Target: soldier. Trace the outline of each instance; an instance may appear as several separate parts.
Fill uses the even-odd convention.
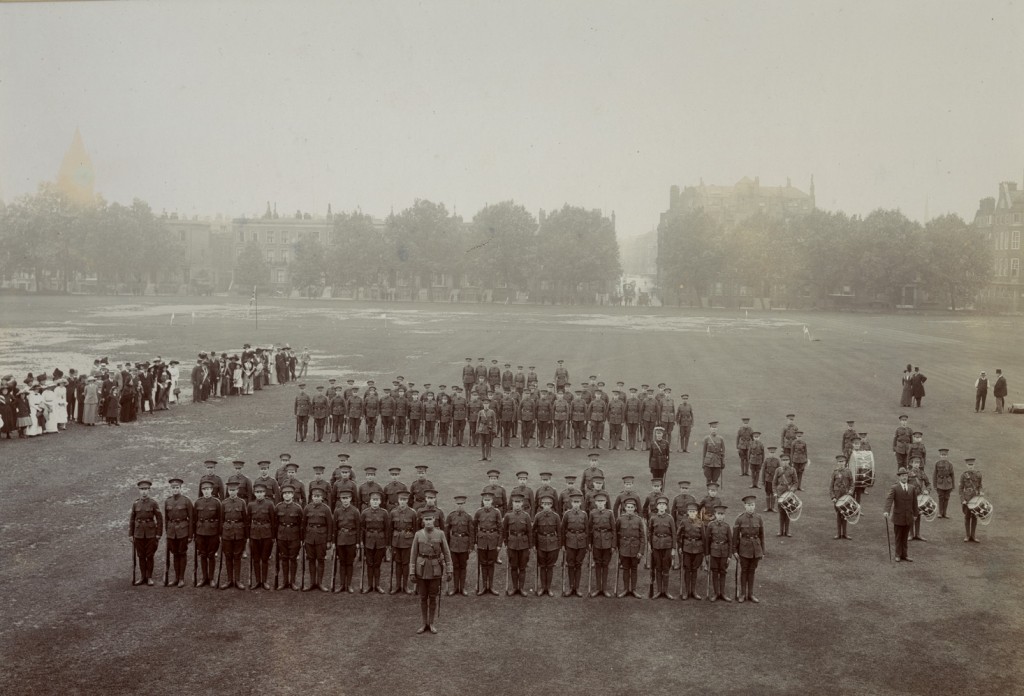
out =
[[[391,480],[383,487],[384,499],[383,503],[386,510],[390,512],[396,508],[400,503],[399,494],[408,492],[408,487],[398,479],[401,473],[401,467],[392,467],[388,469]]]
[[[893,440],[892,451],[895,453],[898,467],[902,468],[906,466],[907,460],[907,456],[914,431],[908,425],[908,416],[904,414],[899,416],[899,421],[900,425],[896,428]]]
[[[426,504],[426,491],[435,489],[434,484],[426,476],[429,466],[420,464],[415,466],[417,477],[412,483],[409,489],[412,497],[410,505],[417,511],[421,510]]]
[[[581,488],[584,492],[593,491],[592,481],[594,477],[604,477],[604,472],[598,466],[600,454],[592,452],[588,454],[588,467],[584,469],[581,478]]]
[[[511,491],[511,496],[519,495],[523,495],[523,511],[532,517],[537,511],[536,503],[534,493],[528,484],[529,474],[527,471],[519,471],[516,475],[518,483]]]
[[[229,488],[231,483],[234,482],[238,484],[238,497],[242,499],[246,504],[254,499],[252,481],[242,473],[245,462],[242,460],[234,460],[232,464],[234,468],[234,472],[228,479],[227,483]]]
[[[164,515],[166,522],[167,548],[167,554],[173,558],[174,576],[174,584],[178,587],[184,587],[184,575],[187,562],[188,545],[195,531],[195,524],[194,507],[192,501],[181,493],[182,479],[178,478],[172,478],[168,481],[171,491],[171,496],[165,500]],[[212,492],[212,482],[210,486]]]
[[[470,443],[472,447],[478,444],[477,425],[477,421],[479,413],[482,409],[483,405],[481,398],[475,391],[469,395],[469,401],[467,405],[467,413]]]
[[[644,386],[645,393],[641,398],[641,424],[643,432],[643,444],[642,449],[648,449],[653,438],[653,429],[658,423],[658,416],[659,402],[654,393],[654,389]]]
[[[505,488],[498,483],[500,472],[492,469],[487,472],[488,484],[483,488],[484,492],[491,493],[493,500],[493,505],[500,513],[503,518],[508,508],[508,500]]]
[[[302,520],[302,507],[294,501],[295,491],[294,486],[288,482],[281,486],[282,502],[278,503],[275,510],[277,521],[277,550],[276,554],[277,564],[277,576],[275,580],[275,589],[291,587],[294,591],[300,589],[296,582],[297,560],[302,542],[301,532]]]
[[[475,371],[476,377],[475,382],[478,383],[480,382],[481,378],[486,381],[488,372],[487,367],[484,362],[485,359],[481,357],[477,359],[477,364],[475,367]]]
[[[439,406],[432,391],[426,391],[424,395],[425,399],[423,404],[422,427],[426,446],[433,446],[436,435],[438,419],[439,419]]]
[[[795,439],[798,428],[795,423],[795,414],[786,414],[787,422],[784,427],[780,438],[782,453],[791,455],[791,442]]]
[[[526,574],[529,561],[532,533],[532,519],[523,509],[524,495],[513,493],[511,497],[513,509],[506,513],[502,521],[501,535],[502,543],[506,548],[506,552],[511,580],[511,587],[507,588],[507,595],[519,594],[525,596],[525,588]]]
[[[475,544],[475,536],[473,519],[464,508],[467,496],[457,495],[453,499],[457,507],[447,515],[444,526],[452,558],[453,568],[453,585],[446,594],[449,596],[460,594],[467,597],[466,578],[469,553]]]
[[[461,387],[456,386],[452,388],[455,393],[451,400],[452,410],[452,434],[453,446],[462,448],[465,435],[466,427],[466,423],[469,416],[469,410],[468,403],[465,396],[463,396]]]
[[[513,375],[512,384],[513,389],[522,396],[527,389],[527,376],[522,365],[518,365],[517,368],[517,372]]]
[[[389,580],[391,584],[390,594],[400,594],[403,590],[411,594],[414,590],[409,587],[402,587],[409,570],[410,560],[410,551],[415,533],[419,525],[420,518],[415,510],[409,507],[410,493],[405,490],[398,492],[396,505],[390,512],[390,543],[392,568]]]
[[[411,554],[414,564],[410,574],[410,579],[417,583],[421,600],[421,612],[424,625],[416,631],[418,635],[428,630],[432,635],[438,632],[434,624],[438,605],[442,575],[445,581],[450,581],[452,574],[452,561],[448,544],[443,532],[435,528],[435,513],[429,513],[423,518],[424,528],[416,532],[412,545]]]
[[[358,492],[361,505],[363,510],[369,508],[370,497],[372,493],[376,493],[380,494],[381,500],[384,501],[384,493],[383,489],[375,479],[377,468],[368,465],[364,470],[365,481],[359,487]]]
[[[726,505],[719,503],[714,506],[715,519],[707,524],[705,532],[706,545],[705,552],[709,559],[709,566],[708,570],[711,578],[712,590],[709,599],[713,602],[719,600],[727,602],[733,601],[725,593],[726,578],[729,558],[732,552],[732,530],[725,520]]]
[[[659,479],[664,479],[667,474],[669,463],[671,442],[666,438],[666,431],[661,425],[654,427],[654,436],[650,444],[649,455],[649,468],[652,478]]]
[[[437,408],[438,420],[438,434],[440,446],[444,447],[448,446],[449,440],[449,432],[451,428],[453,415],[453,408],[447,394],[443,394],[440,398],[440,402]]]
[[[277,531],[277,520],[275,503],[266,496],[270,489],[268,481],[277,485],[273,478],[267,477],[266,481],[259,479],[253,484],[254,500],[247,505],[248,528],[246,534],[250,541],[253,577],[250,582],[250,589],[262,588],[270,591],[268,575],[270,557]]]
[[[339,457],[345,456],[345,458],[336,470],[333,486],[333,493],[332,498],[336,501],[340,500],[341,494],[346,491],[351,493],[350,499],[352,504],[357,508],[357,512],[361,510],[361,501],[359,497],[359,486],[353,481],[353,474],[351,466],[345,463],[349,455],[339,455]]]
[[[557,361],[558,367],[555,368],[554,379],[555,386],[557,390],[562,390],[567,386],[569,379],[569,374],[567,370],[564,366],[564,360],[560,359]]]
[[[293,499],[300,508],[304,507],[307,501],[304,485],[296,476],[299,465],[295,462],[289,461],[286,465],[286,475],[282,483],[282,490],[285,485],[291,485],[293,489]]]
[[[152,482],[146,478],[137,483],[141,496],[133,503],[129,523],[129,536],[134,546],[140,575],[139,579],[135,580],[133,567],[133,585],[154,585],[152,578],[154,566],[154,558],[163,530],[163,520],[158,503],[150,497]]]
[[[809,460],[807,443],[803,440],[804,432],[798,430],[795,438],[791,443],[791,462],[796,471],[798,479],[798,485],[797,490],[802,491],[802,479]]]
[[[394,442],[397,444],[403,444],[411,403],[404,388],[399,387],[395,397],[393,427],[394,425]]]
[[[581,569],[586,559],[589,544],[588,533],[589,517],[582,508],[582,493],[574,489],[569,494],[569,507],[561,513],[559,533],[564,547],[563,566],[568,566],[568,574],[569,588],[563,588],[563,597],[575,596],[580,597],[584,596],[580,590]],[[550,497],[549,493],[545,492],[542,497]]]
[[[207,472],[200,478],[200,487],[205,482],[209,482],[213,484],[213,496],[218,499],[223,499],[225,496],[225,491],[223,481],[214,471],[218,460],[211,459],[203,461]]]
[[[652,489],[645,498],[639,511],[646,522],[650,517],[656,511],[657,501],[663,494],[663,479],[651,479],[650,484]]]
[[[919,431],[915,431],[912,435],[912,441],[908,448],[907,459],[909,461],[916,457],[921,460],[921,468],[924,469],[927,461],[927,452],[925,444],[923,442],[923,433]]]
[[[571,508],[571,496],[576,493],[579,493],[581,497],[581,510],[583,493],[575,485],[577,477],[573,475],[568,475],[564,477],[566,486],[559,494],[556,510],[561,515]]]
[[[489,461],[491,457],[492,438],[497,430],[497,420],[495,412],[490,407],[490,400],[485,398],[482,402],[482,407],[477,415],[476,424],[476,434],[480,437],[481,451],[481,461]]]
[[[850,539],[847,535],[847,520],[836,506],[837,501],[844,496],[853,494],[854,486],[853,476],[848,466],[846,455],[836,455],[836,465],[831,475],[829,490],[829,494],[835,509],[836,521],[836,534],[833,539]]]
[[[847,428],[842,435],[842,450],[848,460],[852,449],[852,440],[859,436],[854,426],[856,421],[850,420],[846,421]]]
[[[737,430],[736,443],[736,447],[739,456],[741,469],[741,476],[749,476],[749,454],[750,444],[753,438],[753,431],[749,424],[750,419],[747,417],[741,418],[743,425]]]
[[[854,483],[853,498],[860,504],[861,498],[865,491],[866,483],[865,479],[858,475],[858,471],[852,471],[854,479]],[[852,439],[850,457],[848,457],[848,462],[854,458],[853,455],[861,449],[861,439],[859,437]],[[873,457],[871,461],[873,462]]]
[[[558,397],[551,403],[552,415],[552,421],[555,431],[555,448],[563,448],[566,436],[566,432],[570,421],[572,407],[569,398],[566,393],[560,392]]]
[[[500,399],[500,410],[497,415],[500,422],[503,447],[509,447],[512,434],[512,427],[514,422],[517,418],[517,404],[509,393],[505,393]]]
[[[229,480],[228,487],[228,496],[221,504],[221,528],[220,532],[222,560],[227,567],[227,580],[220,585],[220,589],[227,589],[233,586],[239,589],[246,589],[241,578],[241,568],[242,556],[246,546],[249,523],[247,502],[239,496],[239,482]]]
[[[975,496],[983,496],[982,475],[975,467],[976,460],[972,458],[965,458],[966,469],[961,475],[959,483],[959,492],[964,516],[965,530],[964,542],[981,543],[975,538],[977,525],[977,517],[967,505]]]
[[[946,513],[951,492],[954,486],[955,476],[952,464],[948,459],[949,448],[941,448],[938,450],[939,458],[935,463],[932,478],[939,497],[938,503],[939,509],[939,518],[948,519]]]
[[[322,488],[324,492],[323,501],[327,506],[330,511],[334,501],[333,496],[333,490],[331,484],[322,476],[325,469],[324,465],[313,465],[314,477],[310,482],[307,487],[309,491],[310,499],[312,496],[312,488],[315,486]]]
[[[616,536],[616,520],[611,510],[607,509],[609,498],[605,491],[597,491],[593,496],[594,509],[588,513],[589,531],[589,544],[593,551],[592,564],[595,569],[595,575],[596,589],[590,593],[590,597],[596,597],[602,594],[610,598],[613,594],[607,583],[612,551],[618,547]]]
[[[364,563],[367,576],[367,583],[361,590],[364,594],[373,591],[384,594],[385,590],[380,585],[380,570],[391,535],[390,524],[390,516],[381,506],[383,495],[380,490],[371,490],[366,497],[370,505],[362,511],[360,529],[362,540]]]
[[[604,423],[607,418],[608,404],[603,397],[603,393],[599,387],[595,392],[588,409],[588,418],[590,425],[590,443],[591,449],[600,449],[600,443],[604,436]]]
[[[589,407],[583,396],[582,391],[578,390],[575,392],[576,396],[570,403],[570,407],[569,416],[572,427],[572,436],[573,448],[581,448],[587,421],[589,416],[588,411]]]
[[[697,576],[704,557],[706,542],[706,534],[704,525],[698,517],[699,505],[695,502],[687,502],[686,507],[686,513],[680,517],[677,523],[678,549],[682,559],[683,581],[683,587],[680,597],[684,601],[691,598],[701,601],[702,597],[697,592]]]
[[[762,511],[769,512],[774,512],[775,497],[773,483],[775,474],[781,463],[779,458],[774,455],[777,449],[774,445],[767,447],[768,454],[765,459],[763,477],[766,501],[766,508]]]
[[[384,396],[380,399],[378,408],[381,421],[381,435],[380,442],[383,444],[390,444],[394,422],[396,402],[391,389],[385,387],[384,392]]]
[[[562,512],[558,507],[559,498],[559,494],[551,484],[552,473],[548,472],[540,472],[539,475],[541,482],[534,492],[534,499],[538,501],[541,495],[551,495],[553,503],[552,509],[561,516]]]
[[[335,389],[333,394],[329,396],[329,401],[328,403],[330,415],[331,442],[339,442],[344,429],[344,425],[346,413],[346,401],[343,390]]]
[[[607,419],[609,424],[609,435],[610,449],[614,450],[618,450],[618,445],[622,440],[622,426],[626,418],[626,402],[623,400],[621,391],[614,391],[614,397],[608,405]]]
[[[317,385],[316,391],[311,400],[310,414],[313,418],[314,422],[314,441],[321,442],[325,433],[327,419],[330,414],[330,403],[328,398],[325,393],[324,385]]]
[[[911,467],[908,473],[908,483],[916,487],[918,491],[918,495],[930,495],[931,485],[926,473],[922,467],[922,459],[913,455],[910,459]],[[928,541],[920,536],[921,520],[923,516],[919,515],[914,520],[911,540]]]
[[[217,563],[217,552],[219,547],[222,519],[222,508],[221,503],[214,495],[214,484],[209,481],[205,481],[200,485],[201,497],[197,499],[194,505],[195,518],[194,522],[196,551],[202,574],[202,580],[198,586],[208,586],[217,589],[217,580],[214,575]],[[183,580],[178,586],[183,586]]]
[[[296,434],[295,441],[305,441],[307,436],[308,428],[308,421],[312,405],[312,400],[305,390],[305,383],[298,383],[299,392],[294,401],[294,414],[296,417]]]
[[[672,558],[676,535],[676,523],[672,516],[668,513],[669,501],[666,495],[659,494],[655,501],[656,511],[651,514],[648,520],[649,538],[651,553],[652,591],[650,597],[655,598],[664,597],[671,600],[676,598],[668,590],[669,573],[672,567]]]
[[[350,394],[347,401],[346,414],[348,421],[350,436],[350,443],[357,443],[359,439],[360,427],[363,416],[363,400],[354,389]]]
[[[488,370],[487,375],[487,381],[489,386],[493,389],[497,389],[497,387],[501,386],[501,370],[496,359],[491,359],[491,366]]]
[[[519,404],[519,416],[521,423],[521,448],[527,448],[533,436],[537,415],[538,404],[532,393],[527,392],[523,397]]]
[[[424,491],[425,503],[423,507],[418,510],[418,515],[417,528],[423,528],[423,517],[425,513],[431,512],[436,513],[435,522],[435,527],[444,533],[444,514],[437,506],[438,491],[432,489]]]
[[[462,369],[462,382],[466,392],[468,393],[472,388],[476,381],[476,372],[472,362],[472,358],[466,356],[465,360],[465,364]]]
[[[493,491],[485,488],[481,495],[482,500],[481,506],[474,514],[473,526],[475,531],[475,541],[477,552],[477,560],[480,567],[482,586],[478,586],[477,591],[478,596],[485,594],[499,595],[493,588],[494,565],[498,557],[498,553],[501,543],[501,531],[503,520],[503,514],[494,506],[495,496]]]
[[[681,394],[682,401],[678,406],[676,412],[676,422],[679,427],[680,452],[689,452],[688,448],[690,436],[694,420],[694,416],[692,408],[688,401],[688,394]]]
[[[765,450],[763,442],[760,439],[761,433],[758,431],[752,431],[747,453],[747,462],[752,480],[750,488],[759,488],[758,483],[765,458]]]
[[[780,458],[780,466],[775,472],[773,479],[773,493],[780,498],[786,493],[796,491],[798,483],[797,471],[790,465],[790,455],[783,454]],[[778,509],[779,521],[779,531],[777,536],[793,536],[789,531],[790,519],[784,507],[780,505]]]
[[[629,390],[629,394],[624,403],[624,419],[627,431],[627,450],[636,450],[637,434],[637,430],[641,422],[642,401],[637,397],[637,388],[632,386]]]
[[[340,573],[341,582],[334,592],[343,592],[354,593],[355,589],[352,580],[353,572],[360,540],[361,516],[357,506],[353,504],[353,492],[349,490],[341,490],[338,494],[339,501],[334,510],[333,515],[335,526],[335,561],[338,565],[334,571]]]
[[[417,445],[421,430],[421,426],[424,414],[424,403],[419,397],[419,392],[415,390],[410,391],[411,398],[409,404],[408,423],[410,444]]]
[[[868,432],[859,432],[858,435],[861,441],[861,449],[865,451],[872,451],[871,446],[867,438]]]
[[[363,412],[366,431],[366,440],[367,444],[375,444],[376,430],[380,413],[380,400],[375,386],[369,386],[366,395],[363,399]]]
[[[718,498],[719,489],[719,485],[715,483],[709,483],[707,486],[707,495],[699,502],[699,507],[701,514],[701,518],[705,524],[709,523],[715,519],[714,514],[714,507],[721,502]]]
[[[539,448],[545,448],[547,439],[551,436],[551,429],[555,403],[547,389],[541,390],[538,396],[535,387],[528,387],[528,393],[534,404],[534,420]],[[520,405],[521,409],[526,409],[527,413],[529,408],[525,398]],[[524,430],[528,427],[524,424]]]
[[[703,440],[702,459],[702,464],[705,477],[707,483],[718,483],[724,467],[724,459],[725,449],[724,440],[717,433],[718,420],[709,422],[710,432]]]
[[[275,473],[275,478],[280,486],[283,483],[287,476],[287,467],[288,463],[291,459],[291,455],[287,453],[283,453],[279,455],[279,466]]]
[[[562,543],[561,528],[561,517],[553,510],[554,496],[549,493],[545,493],[537,498],[541,508],[534,517],[532,530],[533,534],[533,545],[536,549],[538,570],[540,585],[537,592],[538,597],[546,594],[550,597],[554,596],[551,590],[551,586],[553,578],[553,569],[556,563]]]
[[[679,492],[673,499],[671,506],[672,515],[676,522],[677,528],[687,516],[690,503],[697,505],[696,499],[690,492],[690,488],[691,482],[687,480],[682,480],[678,482]]]
[[[584,509],[589,515],[596,506],[595,498],[599,492],[604,492],[604,484],[605,480],[603,476],[594,476],[590,481],[592,488],[588,491],[584,490]]]
[[[765,542],[764,525],[760,516],[755,512],[757,496],[749,495],[742,498],[746,510],[736,518],[733,533],[734,552],[740,565],[740,585],[736,590],[739,602],[748,601],[759,604],[759,599],[753,595],[754,578],[759,561],[764,555]]]
[[[513,388],[515,375],[511,372],[511,363],[504,363],[504,370],[501,374],[501,379],[500,383],[502,388],[505,392],[510,392]]]
[[[644,554],[644,550],[647,545],[646,528],[643,520],[637,513],[638,501],[634,496],[623,501],[623,512],[615,521],[615,536],[619,560],[619,567],[623,569],[623,591],[618,594],[619,599],[631,595],[639,599],[644,598],[637,591],[637,572],[639,560]]]
[[[539,378],[536,372],[536,366],[529,366],[529,371],[526,376],[526,388],[529,390],[535,390],[539,383]]]

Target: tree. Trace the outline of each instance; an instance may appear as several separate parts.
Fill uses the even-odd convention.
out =
[[[618,246],[612,221],[596,210],[588,210],[567,205],[548,215],[538,232],[537,278],[553,289],[556,301],[589,301],[595,293],[611,292],[616,288],[622,273]]]
[[[491,288],[503,285],[512,288],[525,289],[533,278],[537,252],[537,221],[526,208],[511,201],[506,201],[497,204],[485,206],[474,217],[466,251],[467,267],[478,285]]]
[[[663,219],[658,228],[658,261],[659,283],[663,295],[675,294],[679,302],[684,292],[689,294],[693,303],[700,304],[700,298],[708,294],[712,284],[722,273],[724,256],[722,226],[701,209],[672,215]]]
[[[242,287],[249,286],[257,286],[266,287],[269,281],[269,267],[257,242],[249,241],[236,258],[234,273],[234,282]]]
[[[386,251],[384,263],[388,271],[398,277],[403,277],[411,281],[416,279],[430,286],[433,274],[448,274],[456,278],[462,271],[466,240],[462,230],[462,219],[449,214],[444,205],[424,200],[416,200],[413,205],[397,215],[390,215],[385,226],[385,239]]]
[[[921,273],[927,287],[937,295],[941,293],[947,298],[949,309],[954,310],[973,300],[981,289],[989,283],[993,270],[992,246],[986,241],[984,233],[968,225],[957,214],[949,214],[931,220],[925,225],[923,233],[923,262]]]
[[[358,285],[369,285],[375,283],[385,268],[386,247],[382,233],[375,227],[371,216],[358,212],[335,214],[333,220],[332,243],[326,259],[326,271],[327,277],[333,286],[341,287],[351,283]]]
[[[293,245],[293,259],[289,264],[289,274],[293,288],[300,289],[300,293],[307,296],[311,296],[311,289],[322,285],[325,277],[326,261],[324,247],[314,235],[306,233]]]
[[[899,302],[902,287],[917,281],[923,268],[920,251],[921,229],[918,224],[910,220],[898,210],[886,210],[878,209],[854,225],[852,239],[856,247],[851,252],[851,265],[856,271],[856,275],[851,281],[859,296],[870,298],[883,295],[891,302]]]

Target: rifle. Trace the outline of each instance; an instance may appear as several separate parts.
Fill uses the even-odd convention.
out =
[[[705,598],[711,601],[711,576],[710,559],[708,556],[705,567],[706,573],[706,591]]]
[[[169,583],[170,550],[169,538],[165,546],[165,565],[164,582],[164,586],[167,587]]]
[[[295,441],[295,442],[299,442],[300,428],[298,417],[297,415],[296,419]]]
[[[560,590],[564,596],[565,590],[565,568],[566,566],[564,553],[563,553],[560,576]]]
[[[534,589],[535,593],[538,597],[542,596],[540,589],[540,568],[539,557],[535,565],[535,584]]]
[[[193,543],[193,583],[194,587],[198,587],[198,555],[197,544]],[[165,574],[165,585],[166,583],[166,572]]]
[[[481,580],[482,570],[478,555],[477,553],[476,576],[476,591],[479,595],[481,588]]]
[[[679,569],[679,580],[680,586],[679,597],[685,599],[688,597],[685,593],[683,561],[680,558]],[[682,556],[682,551],[680,551],[680,556]]]
[[[274,588],[275,592],[280,589],[279,584],[280,569],[279,542],[275,539],[274,542],[275,575]]]
[[[655,571],[653,561],[653,557],[650,565],[651,569],[649,575],[649,598],[654,598],[654,581]],[[650,552],[652,557],[653,555],[653,547]]]
[[[506,593],[507,594],[509,588],[510,582],[510,567],[509,550],[506,545],[506,581],[505,585]]]
[[[739,594],[738,577],[740,561],[737,557],[734,568],[734,599],[738,601],[739,599]]]
[[[300,589],[305,589],[305,577],[306,555],[306,547],[304,543],[302,545],[301,577],[300,580]]]
[[[592,591],[592,579],[594,572],[594,564],[592,555],[590,561],[587,565],[588,569],[588,580],[587,593],[589,598]]]
[[[137,583],[137,551],[136,547],[134,543],[134,537],[131,540],[133,559],[133,567],[132,584],[134,587]]]
[[[395,566],[394,551],[392,551],[390,564],[389,569],[389,593],[394,591],[395,585]],[[405,580],[403,577],[403,593],[405,589]]]
[[[337,572],[338,560],[338,550],[337,544],[335,544],[333,556],[332,561],[332,568],[330,589],[333,594],[335,591],[335,584]]]
[[[218,556],[218,568],[216,578],[216,586],[219,590],[220,586],[221,571],[223,564],[224,554],[223,545],[221,545]]]
[[[365,558],[362,553],[361,544],[358,548],[359,550],[357,559],[360,563],[361,568],[360,573],[360,592],[362,592],[364,588],[364,579],[366,568]]]

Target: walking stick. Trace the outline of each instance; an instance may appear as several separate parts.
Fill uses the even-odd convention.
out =
[[[133,565],[132,586],[136,585],[137,581],[137,551],[136,547],[134,543],[134,538],[132,538],[131,543],[132,547],[133,561]]]
[[[892,553],[890,532],[889,525],[889,521],[887,517],[885,523],[887,538],[887,542],[889,557],[889,561],[892,562]]]

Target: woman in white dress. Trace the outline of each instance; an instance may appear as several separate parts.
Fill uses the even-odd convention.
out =
[[[42,389],[37,385],[31,389],[28,395],[28,400],[31,419],[31,423],[26,429],[26,435],[30,437],[41,435],[43,432],[43,427],[39,421],[39,416],[43,415],[45,419],[45,403],[42,394]]]
[[[56,420],[58,430],[66,430],[68,421],[67,406],[67,380],[63,378],[57,381],[57,385],[54,390],[57,402]]]
[[[279,384],[277,377],[275,366],[276,364],[276,350],[272,345],[266,355],[266,364],[267,368],[266,371],[268,378],[268,385],[275,385]]]
[[[232,384],[234,388],[233,394],[238,395],[244,393],[243,374],[243,368],[241,363],[236,357],[232,357],[233,364],[232,373]]]
[[[82,421],[84,425],[95,426],[98,416],[99,390],[98,384],[95,377],[91,376],[86,379],[83,401],[83,414]]]
[[[57,416],[58,406],[58,400],[55,392],[56,384],[49,384],[43,392],[43,400],[45,408],[45,418],[44,433],[46,434],[58,432]]]
[[[242,393],[248,395],[253,393],[253,381],[254,367],[251,360],[246,360],[244,363],[242,376],[243,386]]]
[[[178,395],[179,361],[175,360],[171,360],[167,369],[171,382],[168,400],[171,403],[176,403],[178,400]]]

